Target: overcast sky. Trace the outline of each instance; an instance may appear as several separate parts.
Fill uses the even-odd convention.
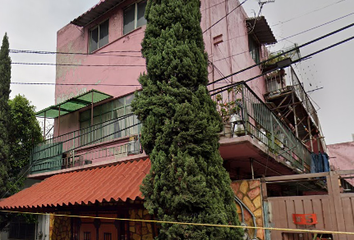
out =
[[[307,92],[321,87],[322,89],[309,93],[318,112],[327,144],[351,141],[354,130],[353,120],[354,116],[353,106],[354,100],[354,79],[351,72],[353,67],[352,58],[354,54],[354,40],[348,42],[319,54],[310,59],[297,64],[296,68],[301,72],[301,79]],[[99,0],[63,0],[59,1],[43,0],[0,0],[1,5],[0,12],[0,33],[1,39],[6,31],[9,37],[11,49],[16,49],[56,51],[56,32],[64,26],[96,4]],[[295,43],[301,44],[354,22],[354,0],[276,0],[271,3],[264,4],[261,14],[265,16],[279,42],[269,48],[274,51],[291,46]],[[55,83],[55,66],[38,66],[12,65],[12,73],[11,98],[18,94],[24,95],[40,110],[54,104],[54,86],[38,85],[23,85],[14,83],[23,82],[29,83],[34,82]],[[354,27],[300,50],[303,56],[354,35]],[[11,54],[12,62],[46,62],[55,63],[55,55],[21,54]],[[258,14],[259,8],[258,0],[247,0],[244,7],[249,16],[254,16]]]

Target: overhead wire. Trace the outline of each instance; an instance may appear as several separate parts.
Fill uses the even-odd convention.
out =
[[[109,65],[99,64],[83,64],[61,63],[45,63],[41,62],[37,63],[25,62],[13,62],[12,65],[19,65],[42,66],[68,66],[66,67],[75,66],[98,67],[105,67],[109,66],[116,67],[122,67],[126,65],[113,64]],[[50,55],[54,54],[69,55],[80,55],[89,56],[93,54],[88,53],[72,52],[51,51],[33,50],[14,49],[10,49],[10,53],[26,53],[35,54]],[[279,38],[278,42],[284,41],[294,37],[308,32],[332,23],[350,16],[354,15],[354,11],[348,14],[332,20],[316,26],[300,32],[280,39]],[[93,55],[95,56],[109,56],[124,57],[141,58],[141,56],[135,55],[124,55],[110,54],[113,53],[140,53],[140,50],[116,50],[114,51],[98,52]],[[212,61],[217,62],[243,54],[248,52],[248,50],[244,50],[246,51],[241,52],[219,59]],[[225,41],[230,41],[237,38],[242,37],[247,35],[238,36]],[[134,67],[139,66],[144,66],[142,65],[127,65],[128,66]],[[237,8],[237,7],[228,13],[229,14]],[[226,15],[221,19],[219,21],[226,17]],[[213,25],[209,27],[209,29],[214,26]],[[245,1],[238,6],[238,7],[244,3]]]
[[[72,67],[72,66],[79,67],[138,67],[147,66],[144,64],[82,64],[64,63],[54,63],[36,62],[13,62],[10,64],[15,65],[20,65],[39,66],[53,66]]]
[[[33,54],[52,55],[56,55],[54,54],[61,55],[83,55],[87,56],[88,55],[93,55],[90,53],[72,52],[52,51],[35,50],[21,49],[9,49],[10,54],[11,53],[18,54],[16,53],[23,54]],[[136,52],[137,53],[141,53],[141,51],[139,50],[115,50],[111,51],[108,51],[96,52],[95,55],[102,55],[109,56],[109,54],[116,53],[132,53]]]
[[[354,23],[352,23],[348,25],[336,30],[326,34],[314,39],[309,41],[294,48],[284,52],[278,55],[250,66],[233,73],[230,74],[222,78],[216,80],[212,82],[208,83],[208,85],[218,82],[235,75],[246,71],[258,66],[262,66],[262,65],[279,57],[280,56],[282,56],[299,49],[314,43],[318,41],[333,35],[337,33],[345,30],[354,26]]]
[[[316,9],[313,10],[308,12],[301,15],[299,15],[297,16],[284,21],[281,21],[275,24],[271,25],[271,27],[286,23],[299,18],[302,17],[303,17],[314,12],[316,12],[322,10],[326,8],[337,4],[346,1],[344,0],[340,0],[336,2],[335,2],[320,8]]]
[[[243,81],[227,85],[214,89],[213,89],[208,92],[218,91],[213,93],[210,95],[213,96],[233,87],[236,86],[241,83],[246,83],[251,81],[257,78],[265,75],[275,70],[273,69],[266,71],[258,75]],[[291,64],[296,64],[294,63],[300,62],[320,53],[327,50],[347,42],[353,40],[354,38],[354,36],[348,38],[336,43],[309,54],[296,60],[291,62]],[[235,74],[231,74],[227,76],[221,79],[221,80],[223,80],[229,76],[233,76]],[[220,79],[219,80],[216,81],[219,81]]]
[[[244,0],[243,2],[238,5],[229,12],[224,16],[218,20],[202,32],[203,34],[219,23],[234,11],[244,4],[247,0]]]
[[[47,85],[66,86],[93,86],[97,85],[104,86],[111,86],[128,87],[133,87],[137,86],[139,87],[142,85],[136,84],[114,84],[96,83],[59,83],[41,82],[11,82],[11,84],[24,85]]]
[[[324,23],[308,29],[300,32],[283,38],[278,40],[278,42],[286,40],[302,34],[313,30],[321,27],[332,23],[345,18],[350,16],[354,15],[354,12],[352,12],[350,13],[345,15],[330,21]]]

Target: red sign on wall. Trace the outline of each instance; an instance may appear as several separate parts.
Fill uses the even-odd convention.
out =
[[[299,225],[314,225],[318,223],[317,220],[317,215],[315,214],[293,214],[293,220],[294,224]]]

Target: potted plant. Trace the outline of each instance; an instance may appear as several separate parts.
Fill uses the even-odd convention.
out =
[[[245,131],[244,132],[243,120],[240,114],[241,106],[241,99],[231,100],[233,101],[224,100],[223,96],[219,93],[216,97],[216,104],[217,110],[219,113],[222,119],[224,128],[223,134],[228,137],[231,137],[235,135],[244,135]],[[233,92],[235,97],[238,91],[239,93],[239,88],[236,87],[228,90],[228,93]]]

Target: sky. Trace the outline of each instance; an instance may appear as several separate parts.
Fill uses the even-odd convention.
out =
[[[299,73],[304,86],[318,112],[326,143],[330,144],[351,141],[354,130],[354,111],[353,107],[354,99],[354,78],[352,74],[352,57],[354,53],[354,39],[299,63],[295,67]],[[10,43],[10,49],[52,51],[56,51],[56,32],[63,27],[96,4],[99,0],[63,0],[59,1],[37,0],[0,0],[0,38],[7,32]],[[261,13],[267,20],[278,42],[277,44],[269,46],[270,51],[276,51],[292,46],[296,43],[300,45],[325,34],[345,26],[354,22],[354,0],[269,0],[263,6]],[[10,99],[19,94],[23,95],[30,100],[38,111],[54,104],[54,85],[26,85],[18,83],[55,83],[55,66],[31,66],[20,64],[12,64],[11,92]],[[350,37],[354,36],[354,27],[301,49],[302,57],[308,54]],[[22,53],[11,53],[12,63],[30,63],[37,62],[55,63],[55,55],[26,54]],[[257,16],[260,9],[259,0],[246,0],[243,6],[249,16]]]

